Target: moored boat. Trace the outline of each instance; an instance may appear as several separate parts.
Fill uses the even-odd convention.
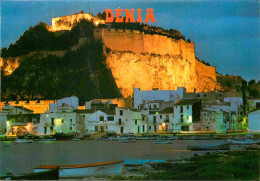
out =
[[[196,150],[226,150],[230,149],[230,143],[222,143],[222,144],[206,145],[188,145],[187,148],[189,150],[195,151]]]
[[[170,144],[174,142],[172,141],[158,141],[154,142],[154,144]]]
[[[48,170],[35,173],[29,173],[18,176],[6,176],[0,177],[1,180],[58,180],[59,178],[59,167],[58,167]]]
[[[249,145],[256,144],[260,143],[260,141],[258,140],[248,139],[242,140],[238,140],[228,139],[227,141],[230,143],[240,145]]]
[[[25,138],[24,136],[18,136],[18,138],[14,141],[17,143],[32,143],[33,141],[33,140]]]
[[[124,164],[124,161],[112,161],[110,162],[106,162],[93,164],[73,165],[60,165],[59,168],[59,176],[62,178],[71,178],[78,177],[95,176],[99,176],[110,175],[119,174],[122,172]],[[52,165],[50,166],[39,166],[34,168],[34,172],[39,172],[49,170],[54,168],[58,166],[56,165]]]

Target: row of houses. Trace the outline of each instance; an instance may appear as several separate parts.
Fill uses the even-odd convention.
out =
[[[237,92],[233,93],[220,92],[198,93],[187,93],[185,88],[179,88],[175,90],[162,91],[160,90],[142,91],[138,88],[134,88],[134,93],[132,97],[132,106],[127,107],[120,107],[111,100],[95,100],[86,102],[84,106],[79,106],[79,102],[77,97],[70,97],[58,100],[54,103],[50,103],[47,111],[40,113],[34,114],[34,111],[21,106],[7,105],[3,107],[0,116],[1,125],[0,132],[12,135],[20,134],[27,132],[38,134],[45,134],[85,132],[91,133],[96,132],[136,133],[179,132],[224,132],[231,130],[246,129],[247,121],[241,113],[243,104],[242,94]],[[255,122],[251,127],[255,130],[260,130],[254,125],[259,123],[259,117],[254,117]]]

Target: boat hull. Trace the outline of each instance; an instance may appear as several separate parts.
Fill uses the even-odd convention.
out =
[[[189,150],[195,151],[196,149],[196,151],[199,150],[228,150],[230,149],[230,145],[229,143],[227,144],[212,145],[208,145],[192,146],[190,145],[186,148]]]
[[[260,141],[256,140],[226,140],[229,142],[233,144],[240,145],[251,145],[260,143]]]
[[[62,178],[67,178],[82,177],[93,176],[97,176],[114,175],[119,174],[122,172],[124,164],[123,160],[122,162],[113,163],[109,164],[93,166],[82,167],[76,168],[78,167],[70,167],[60,166],[59,172],[59,176]],[[34,172],[39,172],[49,170],[48,168],[34,168]]]

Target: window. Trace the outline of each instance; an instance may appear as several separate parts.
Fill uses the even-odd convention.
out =
[[[64,119],[62,119],[62,123],[64,123]]]
[[[123,114],[123,110],[120,110],[120,116],[124,115]]]
[[[123,124],[122,123],[120,118],[118,121],[119,121],[119,125]]]
[[[223,94],[219,94],[219,97],[223,96],[221,95]]]
[[[183,115],[181,115],[181,122],[183,122]]]
[[[104,116],[99,116],[99,121],[104,121]]]
[[[189,120],[189,116],[187,115],[186,119]]]
[[[160,115],[160,119],[162,119],[162,115]]]
[[[50,133],[53,133],[53,127],[50,127]]]
[[[195,96],[200,97],[200,95],[198,94]]]
[[[203,97],[207,97],[207,94],[204,94]]]
[[[72,124],[72,119],[70,119],[70,123]]]
[[[123,133],[124,131],[124,127],[121,127],[120,129],[120,133]]]
[[[142,120],[144,121],[145,120],[145,116],[142,116]]]
[[[109,116],[107,117],[108,121],[114,121],[114,116]]]
[[[153,123],[156,123],[156,116],[153,116]]]
[[[169,122],[169,115],[166,115],[166,119],[165,122]]]
[[[189,106],[187,106],[187,109],[189,109]]]
[[[83,115],[84,120],[85,119],[85,115]]]
[[[183,113],[183,106],[181,106],[180,109],[180,113]]]
[[[98,126],[95,126],[95,132],[98,132]]]
[[[158,131],[157,130],[156,125],[154,125],[154,132]]]
[[[151,126],[149,126],[149,130],[151,130]]]
[[[72,130],[72,127],[70,127],[70,130]]]
[[[135,125],[137,125],[137,120],[135,120]]]
[[[54,118],[51,118],[51,126],[54,126]]]

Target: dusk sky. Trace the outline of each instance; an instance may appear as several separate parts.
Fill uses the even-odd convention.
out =
[[[260,68],[260,29],[259,2],[250,0],[231,0],[227,1],[221,0],[181,0],[165,1],[161,0],[147,1],[139,1],[135,0],[127,1],[120,0],[104,1],[90,0],[90,12],[95,15],[99,12],[103,12],[106,9],[117,9],[115,8],[129,9],[133,8],[136,9],[141,8],[145,12],[147,8],[153,8],[156,22],[152,25],[160,26],[167,29],[171,28],[179,30],[187,39],[190,38],[195,44],[196,57],[203,59],[208,62],[213,66],[216,66],[217,71],[222,74],[227,74],[240,75],[245,79],[260,79],[259,66]],[[75,13],[81,10],[88,12],[88,1],[68,1],[1,1],[1,47],[8,47],[10,43],[14,43],[25,30],[41,21],[50,25],[53,17],[53,10],[55,7],[55,16],[63,16]],[[141,14],[145,18],[145,13]]]

